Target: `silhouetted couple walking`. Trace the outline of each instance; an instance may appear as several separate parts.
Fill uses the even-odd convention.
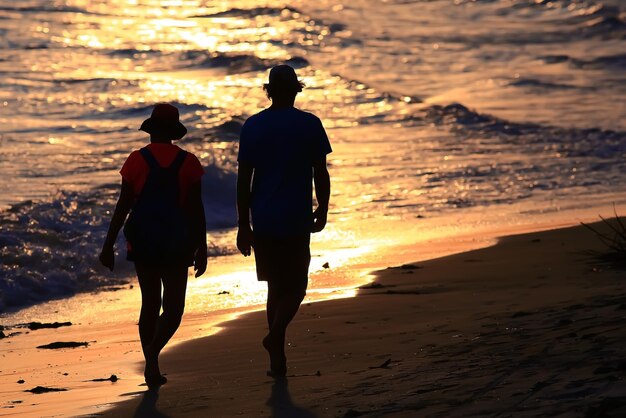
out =
[[[254,252],[258,279],[268,283],[267,309],[268,333],[262,342],[270,357],[269,376],[285,377],[287,369],[284,349],[286,329],[296,314],[306,293],[310,258],[310,233],[321,231],[326,223],[330,191],[330,180],[326,165],[326,155],[331,152],[330,144],[320,120],[315,115],[294,108],[295,97],[304,87],[291,66],[280,65],[271,69],[268,83],[263,85],[272,106],[248,119],[242,128],[238,160],[239,164],[237,187],[238,224],[237,247],[245,257]],[[145,378],[148,386],[157,386],[167,382],[158,366],[159,353],[178,328],[184,309],[188,267],[194,265],[197,277],[204,273],[207,263],[206,222],[201,197],[201,177],[204,171],[197,158],[172,143],[185,135],[188,130],[180,123],[178,109],[168,104],[158,104],[140,129],[150,134],[150,144],[140,150],[132,152],[121,169],[122,180],[121,191],[100,256],[101,263],[113,271],[114,263],[114,244],[122,226],[127,240],[127,259],[134,262],[142,296],[139,330],[145,361]],[[313,182],[318,205],[314,212],[312,197]]]

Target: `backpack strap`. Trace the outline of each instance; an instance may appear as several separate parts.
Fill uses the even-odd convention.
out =
[[[164,169],[158,163],[154,156],[146,146],[140,149],[141,154],[151,170],[156,169]],[[182,166],[187,156],[187,152],[181,149],[176,156],[173,162],[165,169],[172,170],[177,173]]]
[[[146,146],[140,149],[140,152],[146,162],[151,170],[155,169],[159,169],[161,168],[156,159]]]
[[[187,152],[183,150],[180,150],[172,163],[168,168],[168,169],[178,173],[184,162],[187,156]]]

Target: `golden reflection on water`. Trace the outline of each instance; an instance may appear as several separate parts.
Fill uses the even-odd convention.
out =
[[[267,79],[267,63],[256,65],[258,59],[279,62],[292,58],[288,44],[307,45],[322,42],[329,29],[291,10],[243,18],[227,15],[208,16],[229,9],[253,9],[262,5],[251,1],[205,3],[198,1],[97,1],[75,0],[66,5],[85,9],[92,13],[61,14],[60,20],[72,19],[71,26],[61,25],[58,20],[49,24],[37,23],[37,32],[62,44],[100,52],[88,54],[76,47],[54,62],[54,77],[63,80],[107,80],[116,88],[109,91],[94,89],[53,92],[45,98],[49,102],[89,106],[102,112],[165,101],[189,105],[198,104],[200,110],[180,113],[183,121],[190,120],[190,136],[201,136],[203,131],[235,118],[255,113],[269,103],[261,87]],[[334,183],[332,221],[338,224],[327,229],[316,244],[322,251],[312,260],[311,300],[353,294],[353,286],[366,280],[359,275],[337,269],[363,257],[374,248],[383,244],[378,233],[371,234],[367,226],[355,225],[348,214],[376,199],[375,194],[363,193],[363,179],[371,176],[370,161],[381,156],[380,129],[372,130],[366,127],[361,132],[331,130],[332,141],[339,137],[347,146],[335,146],[336,152],[329,157]],[[319,115],[327,129],[356,127],[372,116],[382,121],[407,105],[405,101],[390,98],[359,82],[352,82],[327,71],[305,66],[297,71],[306,88],[298,98],[297,106]],[[192,312],[214,311],[263,304],[265,284],[255,282],[253,267],[243,270],[236,266],[241,260],[232,263],[220,260],[229,270],[212,271],[206,276],[189,281],[189,307]],[[230,161],[235,148],[232,142],[211,138],[198,146],[197,152],[205,166],[213,160]],[[244,55],[243,68],[232,68],[211,63],[225,54],[229,57]],[[129,120],[119,121],[106,118],[91,120],[85,124],[130,124]],[[64,145],[64,138],[49,137],[49,144]],[[43,70],[35,59],[31,69]],[[407,193],[408,187],[398,187],[398,194]],[[107,155],[101,162],[113,162]],[[357,139],[360,147],[352,146]],[[327,262],[329,269],[321,267]]]
[[[74,0],[67,5],[82,8],[94,13],[73,13],[64,19],[72,19],[71,30],[55,21],[47,25],[37,24],[37,31],[57,42],[73,47],[110,51],[103,54],[68,54],[54,63],[55,77],[62,79],[112,78],[140,82],[137,92],[106,96],[110,104],[123,103],[127,105],[165,101],[185,103],[201,103],[213,108],[226,109],[231,115],[252,114],[268,103],[260,87],[267,77],[266,70],[256,70],[252,62],[245,62],[241,65],[250,65],[250,71],[237,67],[237,78],[228,76],[229,67],[212,67],[211,60],[222,54],[230,56],[248,56],[256,59],[282,61],[292,58],[287,44],[304,45],[319,42],[330,32],[328,28],[289,9],[284,9],[279,13],[252,15],[245,18],[217,13],[236,8],[244,10],[263,6],[257,2],[247,1],[205,3],[198,1],[163,2],[159,1],[98,1]],[[307,67],[300,70],[300,75],[307,87],[299,101],[305,108],[320,115],[324,120],[327,128],[356,126],[360,118],[392,111],[398,104],[379,96],[377,92],[359,83],[354,84],[326,72]],[[35,59],[31,65],[31,71],[44,71]],[[177,52],[190,51],[183,63]],[[77,98],[65,97],[66,102]]]
[[[282,17],[261,15],[246,19],[235,16],[211,16],[231,8],[252,9],[260,6],[258,2],[247,1],[231,2],[216,2],[209,7],[203,7],[203,1],[178,2],[146,1],[139,2],[117,1],[76,1],[70,2],[69,5],[89,10],[101,15],[85,14],[72,15],[74,32],[64,30],[58,35],[53,35],[53,39],[71,46],[81,46],[95,48],[130,48],[146,51],[152,50],[171,51],[205,49],[212,52],[233,53],[249,52],[261,58],[286,58],[284,49],[273,45],[272,41],[288,38],[288,34],[298,29],[314,29],[305,22],[296,20],[282,21],[280,25],[273,24]],[[282,14],[287,18],[292,12],[285,9]],[[46,27],[41,30],[47,32],[50,28]]]

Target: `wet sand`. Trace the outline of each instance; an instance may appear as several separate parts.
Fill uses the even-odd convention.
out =
[[[92,293],[82,293],[70,298],[51,301],[2,318],[3,332],[8,336],[0,341],[0,415],[27,417],[92,415],[109,408],[114,403],[142,393],[146,388],[143,382],[141,363],[142,358],[136,325],[140,298],[139,288],[134,281],[128,285]],[[414,259],[426,259],[490,245],[500,232],[493,230],[479,234],[465,234],[457,230],[452,238],[439,231],[436,238],[420,236],[423,241],[406,245],[396,241],[392,247],[379,246],[379,251],[369,251],[362,257],[355,257],[353,249],[320,249],[319,242],[314,245],[314,258],[307,302],[354,296],[358,290],[354,287],[370,282],[372,270]],[[166,348],[166,353],[182,342],[214,334],[221,330],[224,322],[261,307],[264,296],[263,285],[255,280],[253,260],[239,255],[210,260],[210,271],[207,275],[189,282],[186,312],[181,326]],[[23,326],[32,321],[48,323],[62,322],[67,324],[57,328],[30,329]],[[42,347],[59,344],[63,346],[54,350]],[[323,262],[329,262],[332,268],[321,268]],[[115,374],[117,381],[106,380]]]
[[[287,417],[426,416],[430,417],[507,416],[565,416],[626,416],[626,326],[626,279],[624,272],[595,262],[586,251],[605,249],[592,234],[582,226],[507,237],[492,247],[379,271],[374,285],[360,291],[358,297],[303,305],[289,331],[287,354],[289,361],[288,379],[278,382],[266,376],[267,358],[259,342],[266,331],[264,312],[251,313],[228,323],[220,334],[183,343],[164,353],[161,364],[170,381],[157,392],[143,392],[102,414],[110,417],[262,416]]]

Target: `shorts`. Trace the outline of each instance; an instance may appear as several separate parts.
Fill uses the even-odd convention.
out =
[[[308,271],[311,258],[310,251],[310,233],[288,237],[276,237],[263,234],[254,234],[254,251],[257,275],[258,281],[266,281],[280,292],[306,292],[308,281]]]
[[[183,266],[188,267],[194,265],[194,260],[195,252],[188,251],[184,254],[180,254],[170,258],[160,258],[150,257],[145,255],[137,254],[132,250],[132,244],[127,240],[127,251],[126,260],[133,262],[137,262],[157,267],[176,266]]]

